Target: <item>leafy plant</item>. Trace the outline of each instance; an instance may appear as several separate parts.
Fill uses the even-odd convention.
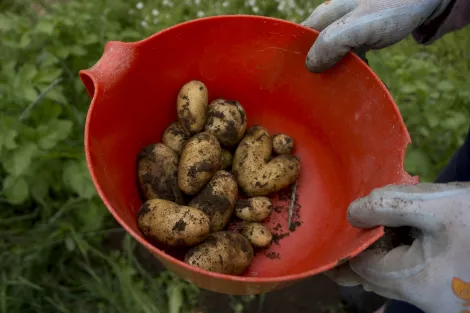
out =
[[[183,312],[189,310],[198,289],[165,272],[155,277],[144,271],[138,264],[132,254],[131,244],[124,252],[114,251],[102,252],[103,240],[117,230],[97,194],[90,179],[83,152],[83,131],[85,117],[90,100],[77,76],[79,70],[93,65],[101,55],[105,42],[112,40],[135,41],[145,36],[143,29],[134,30],[128,16],[128,3],[113,1],[52,3],[41,8],[31,7],[29,2],[14,3],[0,14],[1,55],[3,60],[0,73],[0,164],[1,184],[0,221],[0,312],[34,311],[39,312],[122,312]]]
[[[101,56],[105,43],[111,40],[132,41],[140,40],[157,31],[182,21],[210,15],[247,13],[272,16],[299,22],[304,19],[320,1],[295,0],[216,0],[212,2],[197,0],[132,1],[114,0],[80,1],[76,0],[4,0],[0,5],[0,144],[0,312],[160,312],[179,313],[192,311],[198,296],[198,289],[167,272],[154,274],[144,269],[134,256],[135,243],[128,235],[115,250],[105,244],[105,238],[120,242],[124,231],[116,225],[98,197],[90,179],[83,152],[83,132],[85,118],[90,100],[78,76],[78,71],[92,66]],[[470,60],[466,57],[469,44],[469,30],[463,30],[447,36],[430,47],[422,47],[408,39],[392,47],[368,55],[372,67],[386,83],[400,108],[413,140],[406,161],[406,169],[426,180],[432,180],[464,138],[470,119],[470,93],[466,85],[470,71]],[[232,297],[231,306],[234,311],[242,311],[254,297]]]
[[[433,45],[428,47],[419,46],[410,38],[394,46],[369,55],[370,64],[389,88],[400,109],[412,138],[412,144],[408,151],[405,166],[410,173],[419,175],[423,181],[432,181],[449,160],[453,154],[463,142],[470,124],[470,93],[466,85],[466,81],[470,71],[470,61],[460,53],[470,41],[468,29],[464,29],[460,32],[449,34]],[[403,53],[411,48],[413,52]]]

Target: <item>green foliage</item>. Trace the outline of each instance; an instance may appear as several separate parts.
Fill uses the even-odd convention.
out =
[[[216,0],[211,2],[199,0],[130,1],[114,0],[81,1],[77,0],[4,0],[0,5],[0,136],[0,312],[189,312],[198,295],[198,289],[167,272],[154,275],[143,269],[134,256],[134,242],[128,235],[118,251],[104,246],[104,239],[122,232],[122,228],[114,228],[113,220],[98,197],[90,178],[83,151],[83,132],[85,118],[90,100],[78,76],[78,71],[92,66],[101,56],[105,43],[111,40],[136,41],[179,22],[209,15],[246,13],[271,16],[301,22],[320,1],[300,0]],[[369,54],[371,65],[388,86],[399,106],[414,142],[406,158],[406,169],[431,181],[462,141],[470,120],[470,93],[466,84],[470,71],[470,61],[466,55],[470,42],[468,29],[448,36],[429,47],[422,47],[408,39],[393,47]],[[232,311],[242,312],[252,297],[232,298]]]
[[[188,311],[198,293],[196,288],[165,272],[155,277],[142,269],[132,254],[132,244],[122,252],[102,252],[103,240],[117,230],[111,227],[112,219],[98,197],[89,175],[83,152],[83,131],[85,118],[90,100],[78,77],[78,71],[91,66],[100,58],[105,42],[112,40],[135,41],[147,36],[142,26],[135,30],[135,23],[129,18],[127,2],[101,0],[97,2],[72,1],[44,6],[45,11],[32,6],[26,1],[14,3],[0,14],[0,51],[2,58],[0,77],[0,175],[0,258],[2,266],[0,270],[0,312],[168,312],[175,313]]]
[[[470,72],[470,60],[462,53],[470,43],[469,30],[465,29],[455,33],[449,34],[433,45],[427,47],[419,46],[410,38],[394,46],[369,55],[370,65],[387,85],[399,107],[412,138],[412,144],[408,151],[405,166],[410,173],[420,175],[423,181],[432,181],[449,160],[457,148],[462,144],[470,124],[470,92],[468,88],[468,79]]]

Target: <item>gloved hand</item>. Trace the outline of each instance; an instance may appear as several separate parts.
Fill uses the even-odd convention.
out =
[[[410,246],[402,245],[387,252],[380,249],[367,250],[347,263],[328,272],[327,275],[339,284],[345,286],[362,285],[365,290],[374,292],[385,297],[408,302],[428,313],[470,313],[470,183],[429,184],[429,183],[414,185],[391,185],[375,190],[367,197],[357,200],[351,204],[348,210],[348,218],[353,227],[368,228],[383,225],[391,227],[410,226],[420,229],[420,233]]]
[[[318,6],[310,16],[301,24],[321,32],[308,54],[306,64],[309,69],[314,72],[321,72],[331,67],[352,49],[359,48],[365,48],[366,50],[383,48],[391,45],[403,39],[419,26],[432,20],[442,13],[451,0],[330,0]]]

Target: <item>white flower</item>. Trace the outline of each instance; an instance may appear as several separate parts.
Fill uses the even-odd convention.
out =
[[[141,2],[139,2],[136,4],[136,8],[138,9],[142,9],[144,6],[145,5]]]
[[[142,27],[147,28],[148,27],[148,23],[144,20],[142,21],[140,22],[142,23],[140,23]]]
[[[152,15],[157,16],[158,16],[159,12],[157,9],[153,9],[152,11]]]
[[[162,3],[164,6],[173,7],[173,3],[169,0],[163,0],[163,3]]]
[[[224,1],[222,4],[223,7],[228,7],[229,3],[228,1]]]
[[[305,13],[305,11],[301,9],[298,9],[297,12],[298,15],[303,16]]]
[[[198,11],[197,14],[198,17],[202,17],[206,14],[202,11]]]
[[[198,5],[200,4],[200,0],[194,0],[194,2],[197,6]]]
[[[156,17],[153,21],[153,25],[154,23],[155,25],[159,23],[159,19],[157,18]]]
[[[254,13],[258,13],[259,12],[259,8],[256,6],[255,5],[252,9]]]
[[[256,0],[249,0],[248,2],[249,6],[250,6],[252,7],[256,5]]]

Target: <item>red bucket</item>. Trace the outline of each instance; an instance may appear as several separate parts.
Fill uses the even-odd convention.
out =
[[[346,216],[347,207],[353,200],[366,195],[374,188],[395,183],[415,183],[417,179],[410,176],[403,170],[404,154],[410,138],[398,109],[386,88],[372,71],[356,56],[350,53],[334,68],[322,74],[313,74],[305,68],[305,57],[319,33],[293,23],[272,18],[249,16],[218,16],[183,23],[160,32],[142,41],[133,43],[111,42],[106,45],[103,56],[93,68],[79,72],[80,76],[93,100],[88,112],[85,133],[86,157],[93,181],[104,203],[119,223],[166,266],[186,280],[206,289],[229,294],[259,294],[279,289],[302,279],[328,270],[360,253],[383,235],[383,227],[366,230],[357,229],[349,225]],[[136,155],[144,146],[159,142],[166,127],[176,119],[176,100],[179,87],[194,78],[207,84],[210,101],[219,98],[238,100],[245,108],[249,125],[258,124],[267,128],[270,133],[286,133],[293,137],[296,147],[294,153],[301,159],[301,174],[298,184],[297,229],[291,233],[287,227],[287,209],[275,210],[266,225],[272,229],[276,239],[268,250],[257,253],[249,269],[240,277],[209,272],[192,266],[150,244],[143,236],[136,225],[136,213],[141,205],[136,182]]]

